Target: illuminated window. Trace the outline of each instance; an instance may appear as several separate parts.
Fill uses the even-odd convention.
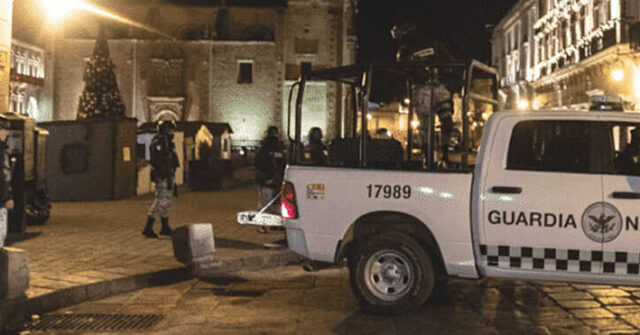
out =
[[[238,76],[237,83],[240,84],[249,84],[253,83],[253,62],[251,61],[239,61],[238,68]]]

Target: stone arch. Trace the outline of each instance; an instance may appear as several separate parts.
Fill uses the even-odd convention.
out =
[[[153,122],[164,121],[178,121],[180,120],[178,116],[173,110],[168,109],[164,109],[160,111],[155,115],[154,116],[154,120],[152,120]]]

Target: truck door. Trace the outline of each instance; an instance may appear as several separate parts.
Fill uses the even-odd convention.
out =
[[[489,155],[488,169],[484,169],[484,181],[480,185],[481,210],[480,249],[480,267],[487,275],[547,279],[571,279],[580,275],[584,280],[595,279],[601,272],[602,244],[599,240],[590,238],[583,233],[581,225],[583,213],[595,215],[599,208],[588,210],[593,206],[599,206],[602,201],[602,175],[597,174],[599,161],[594,152],[593,122],[585,121],[555,120],[536,119],[530,120],[514,117],[500,120]]]
[[[640,160],[640,123],[612,122],[603,124],[610,140],[602,142],[608,144],[602,148],[605,173],[603,179],[603,184],[605,201],[611,209],[609,215],[591,223],[594,229],[598,234],[594,237],[603,241],[603,273],[611,282],[628,283],[636,284],[640,283],[640,226]]]

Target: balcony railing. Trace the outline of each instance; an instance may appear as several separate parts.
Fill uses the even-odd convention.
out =
[[[15,69],[11,69],[10,74],[10,81],[24,83],[37,86],[44,86],[44,78],[40,78],[26,75],[19,75]]]

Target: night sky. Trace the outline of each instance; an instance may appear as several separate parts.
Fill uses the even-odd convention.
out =
[[[359,0],[360,13],[358,17],[358,29],[360,44],[359,61],[382,60],[390,61],[394,59],[397,48],[389,33],[392,25],[413,22],[418,26],[420,43],[427,47],[436,39],[447,46],[451,53],[461,60],[474,58],[488,62],[490,55],[490,30],[484,25],[497,23],[518,0]],[[18,17],[18,22],[14,22],[14,31],[18,38],[23,38],[33,43],[42,32],[40,25],[28,19],[35,18],[35,15],[21,15],[34,12],[33,0],[16,0],[15,13]],[[168,0],[180,4],[208,4],[224,2],[239,4],[243,2],[277,2],[286,0]]]
[[[393,60],[397,49],[391,37],[390,31],[393,24],[401,24],[405,22],[414,22],[418,28],[420,39],[425,47],[437,40],[446,46],[452,54],[461,60],[473,58],[488,62],[490,57],[490,30],[484,25],[497,23],[518,0],[359,0],[360,14],[358,18],[358,24],[360,43],[359,61],[380,60]]]

